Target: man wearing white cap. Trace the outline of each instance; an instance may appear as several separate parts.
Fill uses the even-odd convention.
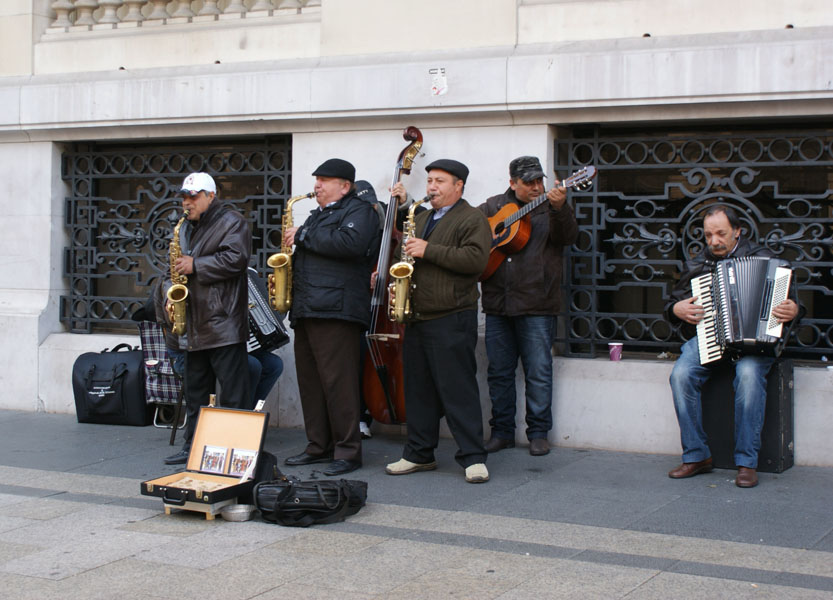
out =
[[[250,232],[246,220],[228,204],[218,201],[215,180],[206,173],[192,173],[186,177],[178,194],[183,200],[183,209],[188,212],[187,219],[180,231],[182,254],[172,267],[187,278],[186,332],[180,339],[180,347],[186,350],[185,383],[186,390],[187,422],[184,447],[180,452],[165,459],[166,464],[186,464],[200,406],[206,405],[210,394],[215,391],[215,382],[219,381],[221,388],[220,402],[224,407],[237,408],[248,406],[250,392],[246,342],[248,335],[248,290],[246,273],[250,256]]]

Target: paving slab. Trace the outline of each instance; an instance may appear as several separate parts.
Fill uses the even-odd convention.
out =
[[[378,434],[363,443],[364,467],[346,477],[368,482],[368,506],[343,523],[307,528],[285,528],[255,520],[243,523],[207,521],[201,513],[178,511],[166,516],[160,499],[140,495],[140,482],[183,470],[161,462],[180,447],[168,445],[169,430],[78,424],[72,416],[0,410],[0,596],[14,598],[108,599],[125,597],[164,600],[187,598],[235,600],[286,598],[563,598],[833,598],[833,517],[830,510],[833,468],[794,467],[780,474],[761,474],[759,487],[744,491],[733,485],[734,471],[722,470],[678,482],[665,475],[679,460],[673,456],[556,448],[545,457],[531,457],[523,446],[488,456],[491,482],[468,485],[453,458],[454,442],[443,438],[437,450],[438,470],[399,477],[386,476],[383,466],[400,458],[405,438],[393,433]],[[264,446],[281,460],[302,451],[307,443],[302,430],[269,429]],[[322,464],[283,470],[304,479],[325,480]]]

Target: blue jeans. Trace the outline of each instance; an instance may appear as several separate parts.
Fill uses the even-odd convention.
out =
[[[734,421],[735,449],[734,457],[736,465],[751,468],[757,468],[766,403],[766,377],[775,359],[770,357],[754,356],[745,356],[736,362],[734,383],[735,397]],[[684,463],[701,461],[711,456],[702,424],[701,387],[712,373],[712,366],[700,364],[697,336],[682,345],[682,354],[675,364],[670,377],[674,403],[680,429],[683,452],[682,459]]]
[[[280,357],[267,350],[260,349],[249,352],[248,359],[250,380],[251,400],[251,407],[253,410],[257,400],[266,399],[269,393],[282,373],[283,369],[283,363]]]
[[[515,372],[520,357],[525,377],[527,439],[546,438],[553,425],[552,414],[552,387],[553,383],[551,351],[555,320],[555,316],[543,315],[507,317],[487,314],[485,339],[488,359],[488,382],[492,408],[492,417],[489,422],[492,430],[492,437],[514,441],[516,406]]]
[[[167,348],[167,352],[171,363],[171,367],[175,374],[181,378],[184,378],[185,374],[185,351]]]

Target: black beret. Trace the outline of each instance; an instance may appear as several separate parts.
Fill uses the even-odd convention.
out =
[[[521,156],[511,161],[509,167],[509,174],[512,179],[520,179],[525,182],[533,181],[545,177],[545,175],[538,158],[533,156]]]
[[[469,173],[469,169],[462,163],[451,159],[439,159],[429,164],[425,169],[428,172],[435,169],[443,170],[459,178],[465,183]]]
[[[355,167],[350,163],[344,160],[336,158],[332,158],[327,160],[318,167],[312,174],[313,176],[332,177],[343,179],[350,181],[351,183],[355,181]]]

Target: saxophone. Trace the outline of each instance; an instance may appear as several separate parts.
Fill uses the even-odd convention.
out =
[[[315,197],[315,191],[306,194],[292,197],[287,200],[282,216],[281,243],[281,251],[270,256],[266,263],[274,272],[268,275],[268,290],[270,303],[273,309],[284,314],[290,309],[292,298],[292,246],[285,243],[283,233],[293,227],[292,205],[299,200]]]
[[[411,316],[410,300],[415,286],[412,282],[412,276],[414,269],[414,258],[406,253],[405,246],[408,239],[415,236],[415,223],[414,214],[417,207],[421,204],[430,200],[432,196],[428,195],[421,200],[414,201],[409,208],[406,220],[403,229],[403,235],[401,243],[401,260],[390,267],[389,272],[393,280],[388,286],[389,294],[388,316],[390,320],[399,323],[405,323]]]
[[[188,296],[187,276],[176,271],[175,262],[182,254],[180,242],[180,229],[189,214],[187,209],[174,228],[169,247],[169,259],[172,285],[167,291],[167,305],[169,318],[172,324],[172,330],[174,334],[181,335],[185,333],[186,325],[186,300]]]

